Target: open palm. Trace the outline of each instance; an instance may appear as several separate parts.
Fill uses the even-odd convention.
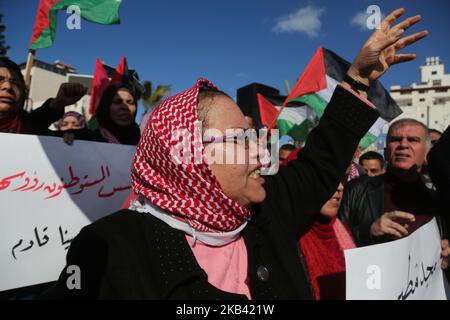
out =
[[[402,37],[406,30],[421,20],[420,15],[411,17],[392,27],[390,26],[406,11],[402,8],[394,11],[385,18],[382,22],[379,29],[375,31],[363,46],[358,56],[351,67],[352,71],[358,78],[364,82],[372,82],[378,79],[388,70],[390,66],[395,64],[413,60],[417,56],[414,54],[399,54],[398,51],[418,41],[428,35],[428,31],[422,31],[406,37]]]

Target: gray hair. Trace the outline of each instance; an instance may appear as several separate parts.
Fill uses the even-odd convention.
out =
[[[202,131],[209,127],[209,114],[215,97],[222,96],[232,99],[229,95],[222,91],[212,88],[207,87],[203,87],[199,89],[198,100],[198,105],[197,109],[199,122],[200,120],[203,124]]]
[[[425,141],[427,149],[428,151],[431,147],[431,140],[430,131],[426,125],[425,125],[421,122],[417,120],[409,118],[405,118],[396,121],[390,125],[387,135],[387,143],[389,143],[392,133],[392,132],[395,128],[402,127],[406,125],[417,125],[423,128],[425,133]]]

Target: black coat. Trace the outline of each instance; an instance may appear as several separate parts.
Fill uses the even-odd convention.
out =
[[[267,177],[265,185],[267,196],[263,203],[252,207],[252,219],[242,233],[248,253],[248,271],[250,291],[253,299],[314,299],[303,258],[298,245],[299,234],[303,227],[312,222],[313,216],[334,193],[352,158],[359,141],[378,117],[378,112],[344,89],[338,86],[318,126],[311,132],[306,145],[299,154],[297,159],[284,168],[275,176]],[[220,291],[208,283],[206,274],[199,266],[182,232],[171,228],[150,215],[124,210],[102,219],[84,228],[74,240],[67,256],[67,265],[79,265],[81,270],[81,290],[68,290],[66,284],[70,274],[64,269],[56,286],[45,294],[43,298],[138,299],[237,299],[246,297]]]
[[[370,231],[372,224],[385,213],[384,204],[384,188],[386,179],[392,180],[392,174],[386,173],[386,174],[374,177],[364,176],[350,182],[346,185],[338,214],[339,218],[348,225],[352,233],[353,239],[358,247],[376,244],[392,240],[390,237],[383,237],[375,238],[371,236]],[[442,211],[437,206],[438,199],[435,192],[428,189],[422,181],[416,181],[413,186],[420,188],[423,198],[419,199],[413,199],[429,204],[436,204],[431,212],[438,213]],[[436,215],[439,229],[442,237],[446,236],[447,232],[445,226],[442,222],[441,216]],[[407,200],[407,204],[399,202],[400,209],[407,212],[412,212],[408,207],[413,201]],[[402,199],[408,199],[408,194],[406,191]]]
[[[358,247],[373,244],[377,241],[370,236],[370,228],[372,223],[380,217],[384,211],[384,177],[381,175],[375,177],[363,176],[357,179],[350,181],[345,187],[342,201],[339,209],[338,216],[340,220],[348,225],[351,231],[355,243]]]
[[[430,151],[427,156],[428,162],[428,168],[432,181],[435,186],[439,196],[443,212],[448,211],[450,207],[449,201],[450,197],[450,125],[443,134],[438,142]],[[447,231],[450,231],[450,214],[443,217],[446,219]]]
[[[48,99],[42,106],[34,110],[29,113],[24,113],[22,134],[43,135],[54,136],[54,132],[48,129],[50,125],[58,120],[63,116],[64,112],[64,108],[60,109],[54,109],[50,107],[50,104],[53,99]]]

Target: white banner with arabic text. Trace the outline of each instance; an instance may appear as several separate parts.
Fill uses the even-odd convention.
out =
[[[71,241],[78,233],[82,227],[102,217],[118,210],[131,192],[130,179],[130,168],[135,150],[135,146],[128,146],[80,141],[75,141],[73,146],[66,145],[61,138],[8,134],[0,134],[1,165],[0,172],[0,291],[7,290],[55,281],[64,267],[66,253]]]
[[[436,220],[434,217],[430,222],[424,225],[407,237],[391,242],[348,250],[345,251],[346,269],[346,300],[437,300],[446,299],[445,286],[448,286],[441,268],[441,241]]]

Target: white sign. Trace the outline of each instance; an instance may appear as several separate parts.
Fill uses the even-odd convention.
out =
[[[57,280],[65,264],[65,257],[71,241],[78,233],[82,227],[104,216],[119,210],[123,202],[131,192],[130,179],[130,168],[136,147],[101,143],[88,142],[76,140],[73,146],[66,145],[61,138],[8,134],[0,134],[1,165],[0,172],[0,291],[8,290]]]
[[[435,218],[407,237],[387,243],[352,249],[345,251],[346,269],[346,300],[429,300],[446,299],[444,285],[445,281],[441,267],[441,242]]]

